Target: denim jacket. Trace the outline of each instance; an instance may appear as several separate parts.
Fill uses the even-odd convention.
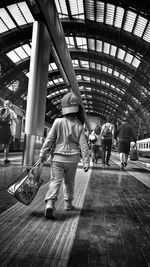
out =
[[[69,117],[65,117],[61,118],[56,118],[41,149],[39,157],[45,159],[46,155],[49,151],[53,155],[58,154],[56,155],[73,156],[77,155],[77,159],[78,158],[80,154],[81,149],[81,153],[83,162],[83,166],[87,165],[89,166],[90,161],[88,144],[86,138],[84,129],[77,119]]]

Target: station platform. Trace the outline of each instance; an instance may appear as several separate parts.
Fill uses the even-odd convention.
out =
[[[63,206],[63,200],[62,187],[60,191],[59,198],[56,204],[56,216],[55,220],[45,219],[44,214],[45,205],[44,199],[48,186],[50,171],[50,162],[45,163],[42,173],[42,178],[44,182],[35,198],[29,207],[20,203],[7,193],[6,189],[8,185],[24,168],[21,164],[21,154],[12,154],[11,160],[11,164],[7,166],[3,166],[2,158],[0,158],[0,246],[0,266],[3,267],[54,267],[83,267],[146,267],[150,266],[150,173],[150,169],[139,161],[134,163],[129,160],[126,171],[121,171],[118,153],[112,153],[110,167],[102,167],[101,158],[96,165],[92,163],[88,173],[84,173],[81,163],[79,165],[76,177],[75,197],[73,203],[77,208],[73,211],[64,211]]]

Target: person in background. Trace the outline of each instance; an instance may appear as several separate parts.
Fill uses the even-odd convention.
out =
[[[72,203],[74,198],[74,193],[75,177],[77,169],[78,163],[80,160],[80,151],[81,151],[83,166],[85,172],[87,172],[89,168],[90,160],[89,150],[84,128],[83,125],[84,123],[82,113],[79,117],[78,113],[80,104],[77,96],[72,92],[68,92],[61,100],[61,105],[63,118],[56,118],[40,151],[38,162],[39,161],[45,161],[47,152],[51,149],[51,177],[48,190],[45,197],[46,206],[45,211],[45,218],[54,218],[55,202],[57,201],[60,187],[63,180],[63,192],[65,204],[64,206],[65,210],[71,210],[75,208]],[[81,121],[78,120],[81,118]]]
[[[135,131],[133,127],[127,122],[127,118],[124,118],[122,122],[117,128],[116,135],[117,133],[118,141],[118,151],[120,159],[121,167],[122,170],[124,170],[124,166],[125,167],[127,166],[129,151],[130,153],[130,142],[133,140],[135,142],[135,146],[137,140]]]
[[[91,133],[89,137],[90,144],[91,150],[91,152],[92,162],[97,164],[97,162],[100,152],[100,135],[101,129],[99,125],[97,125],[93,131]]]
[[[112,124],[113,119],[112,116],[108,115],[106,119],[106,123],[102,125],[100,136],[101,140],[102,154],[102,166],[106,166],[104,165],[110,166],[109,160],[110,160],[111,153],[111,149],[112,145],[114,142],[114,130],[115,130],[113,122]]]
[[[0,143],[3,144],[4,148],[4,165],[9,164],[10,162],[9,158],[8,160],[9,148],[11,141],[12,136],[15,135],[15,126],[14,121],[17,125],[18,121],[17,116],[15,112],[12,109],[12,104],[9,100],[5,100],[7,101],[4,101],[4,107],[0,109]]]

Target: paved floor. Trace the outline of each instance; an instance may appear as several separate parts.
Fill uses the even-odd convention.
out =
[[[22,267],[51,267],[55,266],[72,267],[141,267],[150,266],[150,194],[150,170],[137,165],[133,162],[129,162],[126,172],[120,170],[118,158],[112,156],[111,166],[102,168],[100,159],[86,175],[80,167],[78,170],[76,181],[75,198],[74,203],[78,209],[68,213],[63,211],[63,203],[62,188],[61,188],[59,200],[56,206],[56,220],[46,220],[44,217],[44,197],[47,189],[49,177],[49,168],[45,165],[42,175],[44,179],[44,183],[38,194],[32,204],[27,207],[15,201],[6,191],[7,184],[19,173],[22,167],[15,160],[11,166],[0,168],[0,206],[1,210],[0,221],[0,266],[7,267],[17,266]]]
[[[95,267],[102,266],[102,267],[115,266],[125,267],[127,266],[132,267],[141,266],[139,267],[150,266],[150,197],[149,198],[150,190],[146,186],[132,176],[127,172],[120,172],[115,164],[112,164],[111,168],[109,169],[102,170],[98,168],[93,169],[86,195],[84,205],[84,207],[81,212],[75,239],[69,261],[68,266],[91,266]],[[80,259],[82,259],[82,264],[80,264]]]

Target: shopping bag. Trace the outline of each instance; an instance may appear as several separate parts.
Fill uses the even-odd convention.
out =
[[[131,161],[135,161],[139,160],[139,156],[137,148],[132,148],[130,151],[130,159]]]
[[[42,171],[43,165],[43,163],[40,163],[36,164],[35,162],[35,164],[33,167],[25,169],[21,174],[19,174],[13,183],[10,184],[7,189],[8,193],[9,193],[15,197],[18,201],[26,205],[30,205],[30,204],[35,197],[43,181],[40,177]]]

